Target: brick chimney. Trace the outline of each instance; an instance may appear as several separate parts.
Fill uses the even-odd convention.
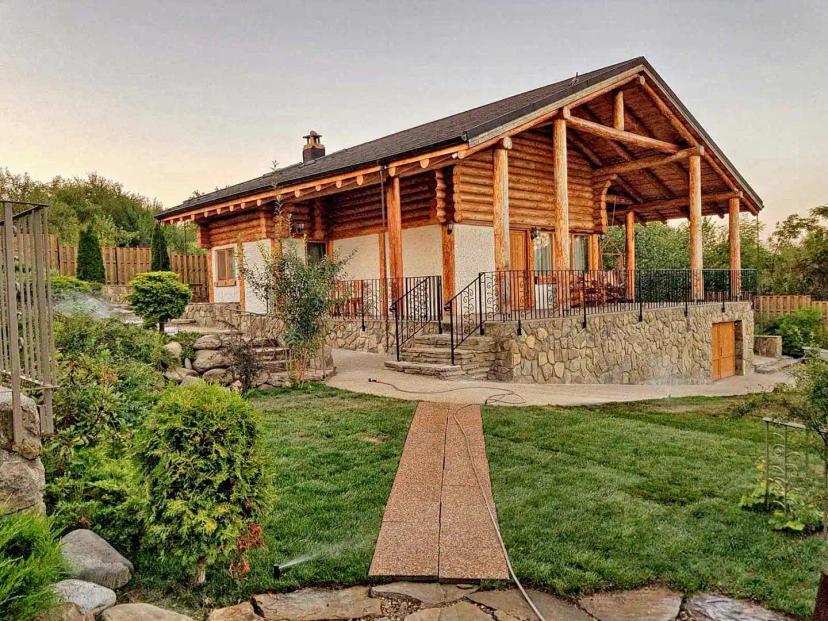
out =
[[[325,155],[325,146],[320,142],[321,135],[312,130],[308,134],[302,137],[306,140],[306,142],[303,148],[303,163],[309,162]]]

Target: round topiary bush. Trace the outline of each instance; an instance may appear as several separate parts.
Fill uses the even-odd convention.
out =
[[[175,272],[147,272],[138,275],[129,283],[131,290],[128,297],[129,304],[133,311],[143,319],[146,326],[153,326],[157,325],[160,331],[164,331],[164,324],[171,319],[180,317],[192,297],[189,286],[181,282]]]
[[[172,559],[193,575],[195,584],[204,583],[207,568],[218,563],[238,565],[239,558],[250,544],[246,541],[265,498],[263,477],[264,465],[260,443],[260,426],[257,413],[241,396],[217,385],[201,382],[187,386],[170,386],[162,395],[138,435],[137,453],[145,483],[147,500],[146,541],[157,543],[160,556]]]

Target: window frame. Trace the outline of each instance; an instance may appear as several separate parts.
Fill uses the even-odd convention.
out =
[[[214,282],[216,287],[227,287],[236,286],[237,282],[236,267],[236,251],[235,247],[229,247],[215,250],[215,275]],[[224,278],[220,277],[224,271]]]

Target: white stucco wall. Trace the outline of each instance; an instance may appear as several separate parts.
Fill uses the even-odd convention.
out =
[[[235,248],[235,244],[228,244],[221,246],[217,246],[211,249],[212,255],[212,260],[213,272],[211,276],[214,284],[214,302],[218,303],[233,302],[239,302],[240,298],[239,292],[240,290],[238,285],[229,287],[216,285],[216,269],[217,261],[216,259],[217,251],[229,248]]]
[[[284,250],[288,252],[291,251],[295,252],[300,258],[305,259],[306,255],[306,241],[302,238],[291,238],[282,240],[282,246]]]
[[[261,241],[247,242],[243,244],[243,248],[245,265],[249,269],[255,269],[262,270],[265,265],[262,249],[263,244],[270,244],[266,239]],[[249,282],[245,280],[245,310],[254,313],[266,313],[267,309],[266,302],[257,296]]]
[[[456,288],[458,292],[482,272],[494,271],[495,267],[494,256],[494,247],[493,228],[486,226],[482,226],[455,224],[453,234],[455,238],[455,270]]]
[[[333,241],[334,253],[342,259],[350,257],[345,267],[344,279],[379,279],[379,245],[377,233]]]
[[[418,276],[429,276],[442,275],[442,251],[439,225],[428,225],[430,226],[402,229],[403,268],[405,277]]]

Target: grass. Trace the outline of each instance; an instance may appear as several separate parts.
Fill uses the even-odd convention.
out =
[[[772,532],[765,515],[739,509],[739,498],[755,484],[755,463],[764,449],[764,429],[759,419],[729,415],[735,399],[677,399],[646,403],[570,408],[485,408],[484,423],[494,492],[502,530],[518,574],[534,585],[566,595],[661,582],[686,593],[710,589],[758,601],[772,608],[805,617],[812,609],[825,544],[816,537],[798,537]],[[274,467],[275,501],[262,522],[268,547],[252,555],[252,572],[240,583],[216,571],[203,589],[169,591],[170,578],[149,558],[139,564],[137,597],[149,595],[198,614],[209,606],[236,602],[254,593],[316,585],[365,583],[381,519],[415,404],[310,385],[304,389],[276,391],[251,398],[266,420],[266,441]],[[317,555],[312,561],[291,567],[277,583],[271,576],[271,564],[306,555]]]

